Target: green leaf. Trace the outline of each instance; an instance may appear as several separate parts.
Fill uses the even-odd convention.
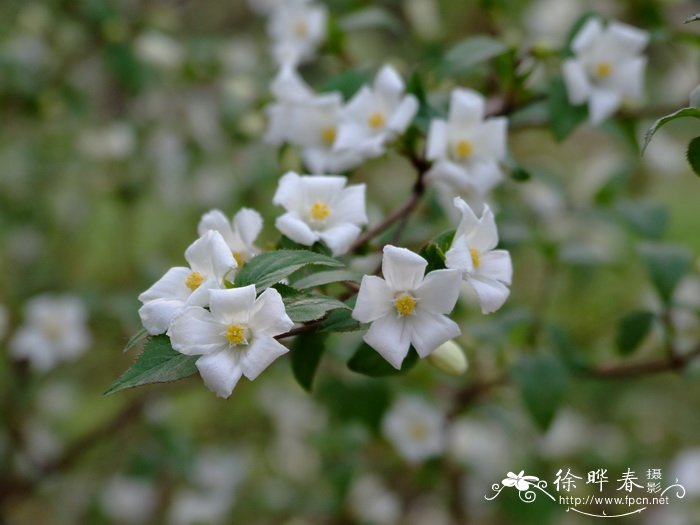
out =
[[[200,356],[189,356],[181,354],[172,349],[169,338],[165,335],[152,336],[147,340],[143,351],[136,361],[104,394],[109,395],[121,390],[147,384],[175,381],[197,373],[195,363]]]
[[[666,231],[668,225],[669,217],[668,211],[665,206],[650,202],[640,201],[622,201],[617,204],[616,209],[626,224],[633,230],[642,236],[654,240],[660,239]]]
[[[549,355],[540,355],[524,358],[511,369],[511,377],[521,393],[524,402],[531,416],[537,425],[544,431],[548,428],[565,396],[568,385],[568,371],[559,359]]]
[[[662,127],[668,123],[678,119],[687,117],[700,118],[700,108],[692,107],[686,107],[660,118],[649,128],[645,134],[644,140],[642,148],[642,152],[643,154],[655,133]]]
[[[123,352],[127,352],[140,343],[144,339],[148,336],[147,330],[143,328],[140,330],[130,338],[123,350]]]
[[[298,280],[293,283],[294,288],[301,290],[312,288],[336,282],[352,282],[359,283],[362,278],[362,273],[346,270],[332,270],[314,273]]]
[[[356,295],[346,302],[348,309],[339,309],[331,311],[323,322],[318,332],[346,332],[359,330],[361,326],[359,322],[352,318],[352,307],[353,309],[356,301]]]
[[[628,355],[633,353],[640,345],[650,332],[655,316],[652,312],[645,310],[639,310],[627,313],[618,323],[616,339],[616,347],[618,352],[623,355]]]
[[[550,83],[549,100],[549,110],[550,126],[555,139],[560,142],[564,140],[578,125],[585,121],[588,115],[587,107],[585,104],[580,106],[572,106],[569,101],[565,85],[562,78],[556,78]]]
[[[307,391],[311,391],[314,377],[324,351],[327,334],[313,333],[308,333],[297,336],[291,346],[291,363],[293,374],[298,383]]]
[[[236,287],[242,287],[255,283],[258,292],[275,284],[301,268],[310,265],[337,267],[342,267],[344,263],[327,256],[306,250],[279,250],[258,255],[246,263],[237,274],[234,283]]]
[[[344,71],[328,80],[323,86],[321,91],[326,92],[339,91],[346,100],[350,98],[364,85],[370,82],[372,78],[372,74],[370,70],[366,69],[352,69]]]
[[[445,66],[446,72],[453,74],[467,70],[481,63],[498,56],[506,52],[508,48],[503,42],[489,36],[481,35],[476,35],[463,40],[458,43],[448,51],[445,57]]]
[[[336,299],[324,296],[310,295],[303,294],[298,296],[287,297],[283,299],[286,311],[291,320],[298,323],[313,321],[324,317],[327,312],[337,309],[344,309],[348,310],[349,308],[346,304]]]
[[[379,430],[383,415],[387,409],[391,400],[390,392],[385,382],[366,379],[361,381],[355,381],[346,383],[335,378],[323,382],[318,389],[318,398],[325,405],[332,416],[344,424],[350,421],[360,421],[375,431]]]
[[[449,249],[455,234],[455,230],[450,230],[439,235],[432,240],[420,250],[419,255],[428,261],[428,265],[426,269],[426,273],[431,271],[445,268],[445,254]]]
[[[353,371],[371,377],[382,377],[402,375],[415,366],[419,358],[415,350],[411,347],[408,354],[404,360],[400,370],[396,369],[390,364],[375,350],[367,344],[363,342],[348,362],[348,368]]]
[[[371,6],[352,13],[341,18],[339,22],[340,26],[344,31],[351,32],[364,29],[386,29],[398,35],[402,33],[403,27],[401,21],[389,11],[381,7],[375,6]]]
[[[652,282],[663,301],[667,304],[671,303],[672,296],[675,289],[681,279],[690,269],[692,262],[691,254],[683,248],[665,245],[647,245],[640,250],[650,275]]]
[[[700,137],[694,137],[689,144],[687,151],[687,159],[691,167],[696,175],[700,176]]]

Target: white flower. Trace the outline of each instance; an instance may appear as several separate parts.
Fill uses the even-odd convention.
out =
[[[427,175],[431,181],[439,181],[449,186],[457,193],[466,193],[473,194],[477,200],[482,202],[490,191],[503,180],[503,175],[499,162],[503,160],[506,154],[507,118],[499,117],[485,119],[485,100],[478,92],[467,89],[456,89],[452,91],[448,120],[437,119],[432,120],[428,136],[426,157],[435,163]]]
[[[399,399],[383,418],[382,425],[383,434],[396,448],[402,457],[411,462],[419,462],[443,453],[446,445],[444,429],[445,425],[445,419],[443,414],[433,406],[419,398],[407,396]]]
[[[149,31],[140,35],[135,42],[135,49],[139,58],[150,65],[164,69],[174,69],[180,66],[183,60],[184,53],[179,43],[171,37],[163,33],[156,31]]]
[[[457,324],[444,315],[452,311],[458,299],[460,274],[453,270],[436,270],[423,277],[428,262],[418,255],[404,248],[386,245],[383,252],[382,270],[384,278],[368,275],[363,276],[352,318],[364,323],[372,323],[364,338],[365,342],[376,350],[395,368],[399,369],[412,344],[421,357],[426,357],[443,343],[459,335],[460,330]]]
[[[259,253],[259,249],[254,244],[263,226],[263,220],[258,212],[249,208],[241,208],[230,222],[220,210],[211,210],[203,215],[198,225],[198,234],[203,237],[210,229],[219,232],[233,254],[239,269],[246,262]]]
[[[515,487],[519,492],[527,491],[532,483],[539,481],[539,478],[534,476],[524,475],[524,470],[521,470],[517,475],[512,472],[508,472],[506,478],[502,480],[502,484],[507,487]]]
[[[398,496],[388,488],[377,476],[369,474],[361,476],[354,481],[349,491],[348,498],[348,508],[355,518],[361,523],[366,523],[374,525],[395,525],[401,516],[402,505]]]
[[[276,7],[271,13],[268,23],[268,33],[273,43],[273,55],[279,64],[295,64],[312,59],[315,55],[318,47],[326,37],[328,12],[325,6],[304,1],[298,1],[289,0]]]
[[[172,322],[168,331],[173,348],[177,351],[187,355],[203,355],[195,363],[207,387],[221,397],[228,398],[242,375],[252,381],[278,357],[287,352],[287,348],[273,338],[291,329],[293,323],[287,315],[280,294],[274,289],[268,288],[256,299],[255,285],[240,288],[209,291],[209,310],[196,306],[187,307]]]
[[[347,180],[341,176],[300,176],[292,171],[281,177],[276,193],[273,198],[273,203],[284,207],[288,211],[276,220],[277,229],[295,242],[309,246],[320,240],[330,248],[334,256],[345,254],[359,234],[362,226],[368,222],[365,209],[365,184],[346,186]]]
[[[338,151],[347,150],[361,151],[366,157],[375,157],[384,153],[386,144],[394,139],[408,128],[418,109],[418,101],[414,95],[406,95],[404,82],[393,67],[385,65],[376,76],[373,87],[363,86],[347,104],[343,110],[334,148]]]
[[[510,255],[507,251],[494,249],[498,243],[498,234],[494,216],[490,209],[486,206],[481,218],[477,218],[467,203],[459,198],[455,198],[454,204],[462,212],[462,219],[458,226],[450,248],[446,254],[446,267],[461,271],[463,279],[473,288],[479,299],[483,314],[494,312],[502,306],[510,293],[509,286],[512,280],[512,265]]]
[[[123,475],[115,475],[105,485],[100,496],[101,508],[110,519],[120,523],[137,524],[149,522],[153,516],[158,500],[158,491],[153,483],[149,480],[130,477]]]
[[[138,297],[144,305],[138,310],[144,328],[152,335],[165,333],[172,319],[185,308],[192,305],[205,306],[208,300],[208,289],[224,288],[224,278],[238,266],[232,252],[219,232],[210,230],[189,246],[185,252],[185,257],[190,267],[175,267],[168,270],[162,278]]]
[[[582,28],[574,39],[571,46],[574,56],[563,63],[563,74],[570,102],[577,105],[588,102],[589,119],[592,124],[599,124],[612,115],[620,106],[624,99],[641,99],[643,92],[644,72],[647,60],[641,53],[648,43],[649,37],[648,32],[617,22],[611,22],[604,29],[600,20],[592,17]]]
[[[74,360],[84,353],[90,343],[90,336],[87,326],[87,314],[84,304],[76,297],[65,295],[41,295],[30,300],[25,307],[25,323],[17,330],[9,344],[11,354],[15,359],[28,360],[32,369],[41,372],[51,369],[60,361]]]

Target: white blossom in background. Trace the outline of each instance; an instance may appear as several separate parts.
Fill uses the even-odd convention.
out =
[[[184,489],[178,491],[174,494],[172,503],[168,512],[167,521],[168,525],[199,525],[203,524],[212,525],[222,525],[227,522],[227,516],[233,505],[225,498],[211,496],[198,490],[192,489]]]
[[[210,229],[220,233],[233,255],[239,268],[261,251],[254,243],[263,228],[263,220],[261,216],[255,209],[243,208],[236,213],[231,221],[219,210],[215,209],[208,212],[203,215],[198,225],[198,232],[200,236],[205,235]]]
[[[155,512],[158,501],[158,491],[155,485],[149,480],[118,474],[106,482],[100,493],[100,503],[103,511],[109,519],[117,522],[136,525],[150,522]]]
[[[190,267],[174,267],[167,271],[163,277],[147,290],[138,296],[143,305],[139,310],[140,318],[145,329],[152,335],[165,333],[172,319],[185,308],[189,306],[206,306],[209,299],[208,290],[224,288],[224,279],[238,267],[233,253],[220,233],[211,229],[189,246],[185,252],[185,258]]]
[[[294,66],[283,65],[271,83],[270,90],[275,99],[273,103],[269,104],[265,109],[268,121],[268,126],[264,139],[268,143],[278,145],[285,143],[296,144],[296,135],[299,130],[299,114],[303,112],[303,108],[311,104],[315,96],[312,89],[300,75]]]
[[[401,516],[402,505],[399,496],[390,490],[377,476],[369,474],[356,479],[350,489],[348,497],[348,507],[351,513],[362,523],[377,525],[395,525]]]
[[[684,486],[689,496],[694,497],[700,496],[700,448],[684,449],[677,455],[672,464],[670,469],[671,473],[668,479],[678,479],[680,484]]]
[[[281,178],[273,200],[274,204],[284,207],[286,212],[276,220],[275,226],[282,233],[299,244],[310,246],[319,240],[327,245],[335,256],[344,255],[361,232],[361,226],[366,225],[368,221],[365,209],[365,184],[346,186],[347,178],[340,176],[301,176],[291,171]]]
[[[486,206],[481,218],[477,217],[467,203],[457,197],[453,203],[462,212],[462,219],[458,226],[450,248],[446,253],[445,266],[460,271],[464,280],[473,288],[479,299],[484,314],[496,311],[503,305],[510,293],[509,287],[512,280],[512,262],[508,251],[495,249],[498,243],[498,233],[493,212]]]
[[[445,418],[443,413],[434,406],[419,398],[411,396],[403,396],[389,409],[382,421],[382,433],[392,444],[403,458],[410,462],[415,463],[440,455],[445,451],[446,444],[445,433]]]
[[[319,46],[326,39],[328,13],[325,6],[304,0],[287,0],[274,7],[270,13],[268,21],[268,34],[272,42],[272,52],[275,59],[280,65],[291,64],[295,65],[314,58]]]
[[[372,323],[363,339],[393,366],[399,370],[412,344],[420,357],[425,358],[440,345],[460,334],[459,326],[445,315],[452,311],[456,303],[459,291],[460,273],[453,270],[436,270],[424,276],[427,261],[420,256],[404,248],[387,245],[383,249],[382,271],[384,278],[366,274],[362,280],[355,307],[352,314],[353,318],[363,323]]]
[[[393,67],[385,65],[376,76],[372,87],[364,86],[351,98],[343,109],[334,147],[335,151],[358,150],[367,157],[376,157],[383,154],[387,144],[406,131],[416,114],[419,106],[417,98],[410,94],[406,94],[404,81]]]
[[[0,341],[4,339],[6,335],[9,322],[9,317],[7,309],[4,305],[0,304]]]
[[[615,113],[626,99],[639,100],[643,97],[644,83],[644,73],[648,59],[641,54],[648,42],[650,36],[646,31],[618,22],[610,22],[605,28],[599,18],[590,18],[583,26],[574,39],[571,46],[574,56],[563,63],[562,69],[569,99],[572,104],[577,105],[588,103],[589,119],[592,124],[599,124]]]
[[[447,120],[432,119],[428,135],[426,157],[434,163],[427,175],[429,180],[445,184],[457,194],[466,193],[472,195],[475,201],[482,203],[491,190],[503,180],[503,173],[499,163],[505,158],[508,120],[504,117],[485,118],[485,98],[474,90],[458,88],[452,91],[448,116]]]
[[[55,295],[45,294],[30,299],[25,306],[25,322],[14,334],[9,343],[10,353],[13,358],[28,361],[32,369],[39,372],[44,372],[52,368],[62,361],[75,360],[87,350],[91,339],[87,324],[87,311],[84,304],[78,297],[67,295]]]
[[[148,31],[136,37],[134,48],[139,58],[148,64],[165,70],[178,68],[182,64],[184,57],[183,49],[177,41],[171,37],[163,33],[156,31]]]
[[[293,323],[286,313],[281,296],[274,288],[268,288],[256,299],[255,284],[246,287],[223,290],[209,290],[209,310],[198,306],[188,306],[173,320],[167,333],[175,350],[186,355],[202,355],[195,363],[206,386],[220,397],[228,398],[242,375],[252,381],[276,359],[289,350],[273,337],[291,330]]]
[[[99,160],[122,160],[132,155],[133,152],[136,147],[136,139],[133,128],[129,124],[123,123],[114,123],[105,127],[98,129],[92,129],[81,134],[78,139],[78,147],[82,153],[89,157]]]

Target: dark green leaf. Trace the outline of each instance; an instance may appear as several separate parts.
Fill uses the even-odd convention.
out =
[[[152,336],[147,340],[143,351],[134,364],[106,391],[104,395],[109,395],[121,390],[147,384],[175,381],[197,373],[195,363],[200,356],[189,356],[181,354],[172,349],[169,338],[165,335]]]
[[[370,82],[373,74],[367,69],[352,69],[346,70],[339,74],[333,77],[324,84],[322,90],[324,92],[339,91],[346,100],[350,98],[364,85]]]
[[[695,137],[689,144],[687,152],[687,159],[691,167],[696,175],[700,176],[700,137]]]
[[[663,301],[668,304],[670,303],[673,293],[678,283],[689,270],[692,262],[692,258],[689,252],[682,248],[674,246],[662,245],[649,245],[642,248],[641,253],[650,274],[651,279],[655,287]]]
[[[428,261],[428,265],[426,269],[426,273],[431,271],[445,268],[445,254],[449,249],[455,234],[455,230],[450,230],[439,235],[432,240],[420,250],[419,255]]]
[[[344,424],[350,421],[359,421],[376,431],[378,430],[383,416],[391,400],[388,388],[383,381],[373,381],[368,379],[347,383],[335,380],[323,382],[318,389],[318,398],[325,405],[332,416]]]
[[[390,364],[375,350],[367,344],[363,342],[353,356],[348,362],[348,368],[355,372],[372,377],[382,377],[400,375],[405,373],[409,370],[414,367],[418,360],[418,355],[415,350],[411,347],[408,354],[404,360],[400,370],[396,369]]]
[[[291,362],[293,374],[298,383],[307,391],[311,391],[314,377],[324,351],[327,334],[313,333],[308,333],[297,336],[291,346]]]
[[[633,353],[639,347],[650,331],[655,317],[652,312],[645,310],[628,312],[620,321],[618,325],[616,339],[616,347],[618,352],[623,355],[628,355]]]
[[[648,129],[645,135],[642,150],[643,154],[655,133],[662,127],[668,123],[678,119],[687,117],[696,118],[700,118],[700,108],[692,107],[686,107],[660,118]]]
[[[546,430],[552,421],[565,396],[568,384],[568,370],[555,356],[545,355],[524,358],[511,369],[511,377],[519,389],[524,402],[534,421],[541,429]]]
[[[629,227],[639,234],[647,238],[656,240],[661,238],[667,229],[669,215],[665,206],[650,202],[640,201],[621,201],[616,207],[622,218]]]
[[[323,322],[319,332],[346,332],[359,330],[361,327],[360,323],[352,318],[352,310],[356,297],[353,297],[352,300],[347,302],[349,309],[339,309],[331,311]]]
[[[572,106],[569,101],[568,96],[564,82],[562,78],[556,78],[550,83],[549,102],[549,114],[551,130],[556,140],[560,142],[564,140],[577,126],[586,120],[588,113],[586,104],[579,106]]]
[[[303,295],[288,297],[283,299],[287,315],[295,322],[299,323],[313,321],[324,317],[328,311],[339,309],[344,309],[348,310],[349,308],[346,304],[336,299],[324,296],[308,295]]]
[[[458,43],[448,51],[445,57],[445,68],[447,72],[453,74],[467,70],[479,64],[507,52],[508,48],[503,42],[492,37],[483,35],[476,35],[463,40]]]
[[[327,271],[317,272],[298,280],[293,283],[294,288],[301,290],[312,288],[336,282],[352,282],[359,283],[362,278],[362,274],[347,270],[333,270]]]
[[[237,274],[235,280],[235,286],[240,287],[255,284],[258,292],[279,282],[302,267],[313,265],[336,267],[342,267],[343,263],[330,257],[306,250],[278,250],[273,252],[269,252],[258,255],[246,263]]]

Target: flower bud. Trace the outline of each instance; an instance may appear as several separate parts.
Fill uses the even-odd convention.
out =
[[[691,91],[690,96],[690,106],[696,108],[700,108],[700,85],[698,85]]]
[[[462,375],[468,369],[468,364],[467,359],[461,347],[452,340],[442,344],[428,356],[428,362],[435,367],[444,372],[451,375]]]

